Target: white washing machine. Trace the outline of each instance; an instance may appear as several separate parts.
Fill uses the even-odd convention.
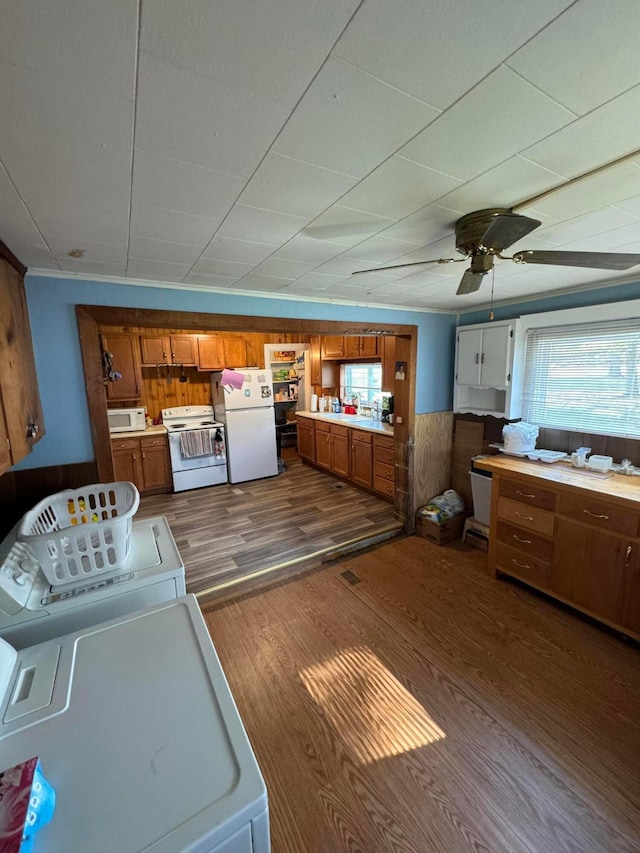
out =
[[[57,586],[49,584],[28,546],[16,540],[17,524],[0,545],[0,636],[19,649],[130,613],[153,604],[168,601],[185,594],[185,578],[184,565],[165,516],[132,522],[131,548],[125,564],[120,568],[107,574]]]
[[[37,755],[44,775],[56,791],[56,805],[52,821],[38,831],[34,846],[48,853],[87,851],[94,853],[179,853],[268,853],[270,846],[266,787],[194,595],[190,595],[16,652],[0,639],[0,772]]]

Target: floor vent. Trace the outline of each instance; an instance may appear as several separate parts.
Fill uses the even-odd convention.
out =
[[[361,579],[356,576],[353,572],[348,570],[341,573],[340,576],[346,580],[349,584],[354,585],[360,583]]]
[[[344,488],[344,484],[339,482],[337,482],[333,484],[333,487],[336,489],[342,489]]]

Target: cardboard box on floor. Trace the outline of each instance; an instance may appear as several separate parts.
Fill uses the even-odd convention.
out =
[[[465,519],[469,517],[470,512],[465,512],[459,515],[440,522],[433,521],[418,514],[416,516],[416,534],[421,537],[442,545],[461,538],[463,531]]]

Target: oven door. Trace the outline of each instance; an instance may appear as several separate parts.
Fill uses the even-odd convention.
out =
[[[213,450],[216,429],[204,430],[199,429],[195,430],[186,430],[169,433],[169,444],[172,473],[210,467],[226,465],[226,457],[217,455],[213,452],[197,453],[200,448],[198,444],[203,445],[196,440],[202,438],[209,443]],[[194,440],[189,448],[191,436]],[[206,438],[201,435],[207,433]]]

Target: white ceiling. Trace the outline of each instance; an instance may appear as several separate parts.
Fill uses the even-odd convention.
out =
[[[637,149],[640,141],[640,2],[623,0],[605,7],[600,0],[322,0],[182,0],[109,0],[20,0],[4,15],[0,36],[0,237],[30,269],[175,283],[204,289],[357,302],[402,308],[464,310],[489,301],[489,276],[477,294],[454,296],[465,264],[350,277],[351,272],[364,267],[452,256],[454,225],[460,215],[485,207],[511,207]],[[542,226],[514,248],[640,252],[640,154],[519,210],[542,220]],[[557,267],[522,266],[498,261],[494,283],[497,302],[620,280],[639,280],[640,274]],[[85,250],[81,258],[68,257],[72,249]]]

